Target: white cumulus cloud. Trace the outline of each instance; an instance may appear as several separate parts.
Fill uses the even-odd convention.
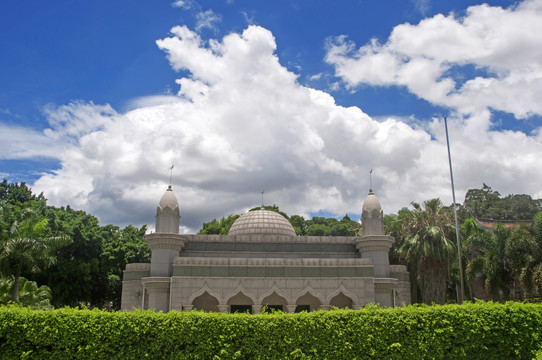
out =
[[[374,40],[358,48],[344,36],[328,39],[326,61],[335,67],[336,74],[351,88],[364,84],[382,86],[403,86],[417,96],[434,104],[449,107],[463,114],[475,114],[489,108],[511,113],[519,119],[542,114],[542,103],[538,100],[542,89],[542,0],[531,0],[506,8],[484,4],[469,7],[462,18],[452,14],[445,16],[440,14],[423,20],[418,24],[402,24],[395,27],[386,43],[381,44]],[[464,73],[464,80],[454,76],[454,72]],[[464,71],[466,66],[472,67],[473,72]]]
[[[88,102],[75,102],[46,111],[51,126],[44,135],[62,145],[56,155],[62,165],[60,169],[37,180],[33,187],[36,192],[44,191],[51,204],[80,208],[98,216],[103,223],[153,225],[156,206],[169,181],[169,168],[173,163],[173,188],[180,202],[183,231],[196,231],[204,221],[232,213],[239,213],[259,204],[261,191],[265,190],[265,203],[276,204],[288,214],[306,214],[323,210],[342,216],[348,212],[359,213],[369,186],[369,170],[373,169],[373,186],[387,213],[395,211],[413,201],[421,201],[437,196],[450,203],[447,157],[442,124],[435,120],[425,127],[409,125],[400,119],[388,118],[375,120],[356,107],[340,107],[328,93],[301,85],[294,74],[280,64],[273,34],[262,27],[250,26],[241,33],[232,33],[221,39],[204,40],[195,32],[181,25],[170,30],[172,35],[157,41],[158,47],[164,51],[174,69],[184,71],[176,82],[181,86],[176,96],[156,97],[134,101],[132,110],[120,114],[108,105],[98,105]],[[459,114],[450,119],[450,132],[453,139],[459,193],[486,181],[504,193],[518,189],[534,194],[541,191],[541,186],[532,180],[542,172],[541,165],[533,155],[542,152],[541,138],[513,132],[485,132],[483,137],[473,136],[465,118]],[[491,114],[486,113],[481,122],[487,121]]]

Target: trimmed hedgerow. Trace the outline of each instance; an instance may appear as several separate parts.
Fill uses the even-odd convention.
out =
[[[340,310],[293,314],[274,313],[257,315],[190,312],[157,313],[150,311],[120,312],[107,312],[96,310],[79,310],[66,308],[52,311],[34,310],[12,306],[0,307],[0,358],[6,359],[272,359],[533,359],[542,346],[542,306],[535,304],[505,303],[479,303],[460,305],[432,306],[409,306],[404,308],[386,309],[370,306],[360,310]]]

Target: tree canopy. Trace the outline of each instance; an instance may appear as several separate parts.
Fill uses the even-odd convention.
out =
[[[340,221],[335,218],[313,217],[312,219],[306,220],[303,216],[297,215],[288,216],[285,212],[280,211],[279,207],[275,205],[264,206],[265,210],[277,212],[286,218],[292,225],[297,235],[306,236],[354,236],[360,233],[360,224],[352,220],[346,214]],[[227,235],[230,228],[240,216],[231,214],[219,220],[215,219],[203,224],[203,228],[199,230],[198,234],[208,234]],[[261,207],[254,207],[248,211],[253,211],[261,209]]]
[[[531,196],[523,194],[513,194],[502,197],[498,191],[495,191],[489,186],[484,183],[481,189],[470,189],[467,191],[463,205],[459,212],[464,221],[468,217],[481,219],[506,220],[532,220],[535,215],[542,210],[542,200],[538,199],[534,200]]]
[[[120,307],[122,275],[126,264],[133,262],[148,262],[150,258],[150,249],[144,238],[145,226],[138,228],[130,225],[122,229],[113,225],[101,226],[96,217],[79,210],[74,210],[68,206],[59,208],[47,205],[47,201],[42,194],[36,195],[23,183],[10,184],[5,179],[0,185],[0,270],[3,279],[7,281],[9,276],[13,276],[15,289],[18,278],[37,282],[38,289],[45,284],[51,291],[51,301],[54,306],[76,305],[82,303],[91,307]]]

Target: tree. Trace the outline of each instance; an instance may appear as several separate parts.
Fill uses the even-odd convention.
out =
[[[151,251],[149,246],[144,237],[146,230],[146,224],[140,228],[130,225],[121,230],[115,226],[109,225],[104,227],[111,235],[104,238],[103,249],[101,257],[107,270],[108,286],[109,290],[105,298],[112,302],[113,309],[120,309],[123,271],[128,263],[143,263],[150,262]]]
[[[80,303],[85,303],[92,307],[101,307],[109,301],[108,295],[110,291],[108,276],[108,268],[102,256],[104,239],[115,235],[111,227],[100,227],[97,218],[82,211],[69,208],[54,208],[49,210],[48,217],[53,229],[59,230],[69,235],[72,241],[56,251],[57,262],[50,267],[44,277],[40,279],[39,283],[46,283],[51,288],[53,295],[53,305],[58,306],[75,306]]]
[[[482,189],[470,189],[467,191],[463,205],[459,212],[460,216],[463,220],[470,217],[475,218],[502,220],[531,220],[536,213],[542,210],[542,200],[535,200],[529,195],[522,194],[508,195],[502,199],[499,192],[494,190],[484,183]]]
[[[23,206],[30,202],[36,201],[45,204],[46,200],[42,193],[38,195],[33,194],[30,188],[29,189],[25,182],[10,184],[5,178],[0,184],[0,199],[11,205],[16,205]]]
[[[52,253],[69,240],[63,235],[51,236],[47,236],[47,219],[40,219],[36,214],[31,211],[26,211],[23,218],[13,222],[7,240],[3,243],[2,260],[5,260],[9,264],[14,276],[14,281],[12,297],[12,302],[17,302],[19,290],[20,280],[23,270],[27,270],[31,272],[37,272],[49,266],[54,263],[56,259]]]
[[[433,199],[424,202],[422,206],[416,203],[411,203],[415,209],[402,213],[403,221],[400,233],[402,237],[397,249],[401,256],[409,263],[411,271],[419,287],[422,302],[427,304],[436,303],[443,304],[446,299],[446,282],[450,261],[456,253],[452,239],[454,228],[452,224],[451,213],[445,212],[439,199]]]
[[[46,285],[38,286],[36,282],[28,280],[22,277],[20,279],[19,297],[18,304],[36,309],[51,309],[51,291]],[[14,284],[13,278],[0,278],[0,304],[7,304],[12,302],[12,296]]]
[[[307,230],[306,221],[303,216],[297,215],[292,215],[290,218],[290,222],[296,232],[297,235],[305,235]]]
[[[529,253],[531,259],[522,271],[521,278],[522,283],[530,295],[542,294],[542,211],[534,216],[531,230],[531,234],[533,243],[533,251]]]
[[[230,229],[233,224],[241,215],[235,215],[231,214],[226,217],[222,217],[220,221],[214,219],[211,221],[203,224],[202,230],[199,230],[198,234],[219,235],[227,235]]]
[[[467,275],[471,281],[476,273],[481,273],[484,281],[484,287],[489,296],[494,300],[522,300],[525,290],[521,283],[521,276],[525,269],[532,261],[532,255],[536,250],[536,244],[526,229],[522,227],[516,228],[508,228],[499,223],[488,232],[481,233],[477,237],[472,239],[472,246],[475,254],[467,266]]]

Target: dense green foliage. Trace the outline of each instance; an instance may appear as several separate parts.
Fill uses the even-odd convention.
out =
[[[542,344],[542,306],[514,303],[501,304],[485,303],[461,305],[433,306],[412,306],[404,308],[384,309],[371,306],[361,310],[340,310],[293,314],[276,313],[259,315],[186,312],[155,313],[151,311],[137,311],[132,313],[63,309],[51,311],[35,311],[14,307],[0,307],[0,351],[4,359],[140,359],[144,358],[163,359],[423,359],[532,359]]]
[[[501,221],[506,220],[532,220],[535,215],[542,210],[542,199],[532,199],[531,196],[523,194],[513,194],[502,197],[499,192],[494,190],[484,183],[482,189],[470,189],[466,194],[463,205],[459,211],[460,217],[464,220],[469,217],[483,219],[493,219]]]
[[[478,293],[477,296],[500,301],[521,300],[531,297],[538,297],[542,292],[542,216],[540,200],[533,200],[529,195],[511,195],[503,197],[484,183],[482,189],[470,189],[467,193],[464,204],[460,206],[458,212],[463,219],[460,223],[461,259],[464,271],[465,295],[467,299],[474,299],[474,284],[476,276],[481,281],[487,295]],[[396,241],[390,252],[391,263],[406,264],[411,275],[412,293],[412,302],[437,303],[455,301],[457,288],[460,281],[455,229],[452,207],[443,207],[438,200],[428,200],[422,206],[412,203],[412,209],[404,208],[397,213],[385,217],[386,232],[395,237]],[[493,228],[483,227],[476,219],[494,219]],[[443,298],[442,285],[446,284],[446,299]],[[499,221],[508,221],[507,225],[499,224]],[[534,218],[532,223],[526,220]],[[510,222],[519,219],[518,223]],[[424,288],[424,284],[430,285]]]
[[[53,306],[85,304],[92,307],[120,307],[122,273],[127,263],[150,261],[150,249],[144,239],[145,227],[139,228],[130,225],[122,229],[112,225],[100,226],[97,218],[82,211],[73,210],[69,206],[58,208],[47,205],[45,197],[41,194],[36,196],[25,184],[11,184],[4,180],[0,185],[0,270],[2,277],[13,276],[16,280],[19,275],[36,282],[40,286],[45,285],[51,290]]]
[[[265,210],[274,211],[279,213],[287,219],[291,223],[295,230],[297,235],[308,236],[356,236],[360,231],[360,224],[352,220],[346,215],[340,220],[333,218],[314,217],[308,221],[303,217],[298,215],[294,215],[290,217],[279,209],[275,204],[271,206],[264,206]],[[241,216],[230,214],[220,220],[214,219],[210,222],[204,223],[202,228],[197,234],[208,234],[227,235],[231,226]],[[249,210],[252,211],[261,209],[261,207],[256,207]]]
[[[198,234],[219,235],[227,235],[230,229],[233,224],[241,215],[235,215],[231,214],[226,217],[222,217],[220,221],[214,218],[211,222],[204,223],[202,229],[199,230]]]
[[[451,223],[452,218],[450,212],[444,209],[439,199],[433,199],[425,202],[421,205],[413,203],[413,210],[404,211],[394,219],[398,227],[395,235],[398,240],[394,249],[401,259],[408,265],[415,284],[419,287],[422,302],[428,304],[434,303],[442,304],[446,303],[446,282],[450,262],[455,254],[455,248],[453,240],[454,229]]]
[[[533,297],[539,295],[542,291],[542,212],[539,212],[534,218],[532,226],[522,225],[511,226],[507,227],[499,223],[489,230],[481,228],[473,219],[468,219],[462,228],[462,233],[465,245],[468,249],[472,249],[466,258],[466,273],[470,284],[478,273],[481,277],[486,291],[493,300],[522,300],[526,297]]]
[[[38,287],[37,283],[21,277],[20,279],[17,303],[20,305],[38,309],[51,309],[51,292],[48,286],[43,285]],[[0,304],[4,305],[12,303],[12,299],[13,289],[15,285],[15,280],[11,277],[7,278],[0,278]]]

